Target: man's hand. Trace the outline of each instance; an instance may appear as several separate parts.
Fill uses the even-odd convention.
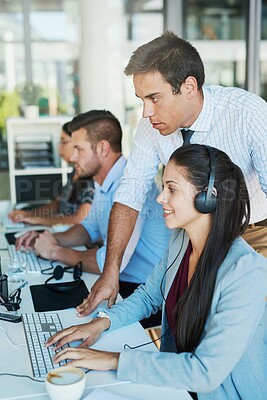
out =
[[[104,268],[102,275],[92,287],[91,292],[81,305],[77,307],[78,316],[85,316],[92,312],[103,300],[108,300],[108,306],[110,307],[115,303],[119,288],[119,279],[120,267],[124,252],[132,234],[138,215],[138,211],[119,203],[114,203],[110,214],[108,232],[107,247],[106,258]]]
[[[51,259],[49,260],[54,259],[53,254],[57,247],[58,248],[59,244],[55,236],[48,231],[44,231],[44,232],[40,234],[38,238],[36,240],[34,246],[34,248],[42,258]]]
[[[33,249],[34,244],[40,233],[35,231],[31,231],[27,232],[22,236],[16,240],[15,244],[16,248],[17,251],[21,250],[21,247],[24,247],[24,251],[26,251],[30,248],[31,249]]]
[[[104,300],[108,300],[108,306],[111,307],[115,303],[119,289],[118,278],[116,274],[113,276],[108,275],[103,272],[103,273],[100,277],[91,288],[91,291],[85,300],[76,309],[78,313],[78,316],[82,317],[87,315],[97,308],[98,305]]]

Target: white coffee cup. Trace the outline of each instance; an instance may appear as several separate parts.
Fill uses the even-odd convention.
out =
[[[85,388],[86,380],[85,374],[83,370],[79,368],[66,366],[57,368],[51,371],[46,375],[45,382],[46,389],[49,396],[51,400],[79,400],[82,396]]]

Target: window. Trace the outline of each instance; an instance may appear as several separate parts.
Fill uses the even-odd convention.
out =
[[[246,41],[247,29],[246,18],[248,11],[248,1],[240,0],[224,0],[218,1],[200,0],[193,0],[189,2],[184,0],[185,25],[184,30],[185,38],[191,42],[198,50],[204,63],[206,72],[206,83],[211,84],[220,84],[224,86],[232,86],[245,87],[246,51]]]
[[[78,2],[74,0],[20,0],[5,1],[0,2],[0,89],[11,91],[20,86],[31,83],[41,86],[43,97],[48,101],[47,113],[52,114],[65,113],[71,114],[79,112],[79,83],[77,71],[80,47],[79,38],[79,29]]]

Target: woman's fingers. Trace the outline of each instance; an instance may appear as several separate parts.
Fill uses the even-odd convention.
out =
[[[66,348],[61,351],[53,358],[53,362],[56,364],[64,360],[69,360],[68,365],[80,367],[97,370],[112,370],[117,369],[119,356],[119,353],[109,352],[90,349],[76,348]]]

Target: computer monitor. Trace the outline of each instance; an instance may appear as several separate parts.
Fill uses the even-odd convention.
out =
[[[20,176],[16,176],[15,180],[17,203],[24,202],[41,204],[46,202],[57,197],[60,192],[62,185],[62,174],[46,174],[44,175],[34,175]]]

